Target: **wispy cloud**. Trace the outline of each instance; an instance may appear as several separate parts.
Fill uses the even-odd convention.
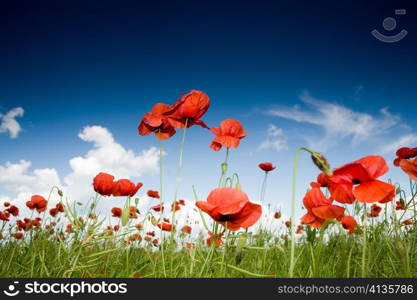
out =
[[[326,143],[327,144],[331,141],[339,140],[345,138],[351,138],[353,143],[359,143],[371,137],[384,133],[388,130],[399,124],[400,120],[399,116],[391,114],[387,108],[380,109],[377,117],[369,114],[355,111],[343,105],[320,100],[313,97],[306,92],[300,96],[301,101],[306,105],[306,109],[301,109],[300,106],[274,108],[269,110],[268,114],[302,123],[306,123],[318,126],[324,130],[324,134],[320,144]]]
[[[159,152],[154,146],[137,154],[125,148],[120,144],[115,141],[111,132],[106,128],[99,126],[86,126],[78,136],[86,142],[93,143],[92,149],[82,156],[77,156],[68,161],[72,171],[66,177],[60,177],[56,169],[49,168],[30,170],[31,162],[26,160],[22,160],[16,163],[6,162],[5,165],[0,165],[0,190],[7,192],[7,194],[0,194],[0,199],[10,199],[24,203],[34,194],[48,195],[51,187],[55,185],[60,187],[71,200],[81,201],[88,200],[90,195],[95,195],[91,185],[94,176],[100,172],[106,172],[111,174],[118,178],[123,178],[138,177],[148,173],[158,173]]]
[[[417,134],[408,134],[403,136],[402,136],[390,143],[383,146],[381,150],[381,154],[386,154],[395,153],[396,150],[402,147],[414,147],[417,143]]]
[[[24,113],[24,109],[21,107],[17,107],[12,109],[4,115],[0,113],[0,133],[9,133],[10,138],[14,139],[18,137],[19,132],[21,131],[21,127],[19,123],[16,120],[17,117],[22,117]]]
[[[270,124],[267,130],[267,138],[263,141],[261,143],[259,147],[260,150],[272,149],[278,151],[284,150],[288,149],[286,140],[283,129],[279,128],[276,126],[272,124]]]

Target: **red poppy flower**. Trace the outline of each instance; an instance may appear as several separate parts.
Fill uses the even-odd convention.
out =
[[[210,146],[213,150],[218,151],[222,148],[222,146],[229,148],[237,148],[239,145],[241,139],[247,136],[247,134],[244,130],[242,125],[236,120],[232,119],[228,119],[221,122],[219,128],[212,128],[210,129],[214,135],[216,135],[215,139],[212,142]]]
[[[139,230],[143,229],[143,224],[138,224],[137,223],[136,228]]]
[[[157,212],[164,211],[164,208],[162,204],[162,206],[160,205],[154,205],[156,206],[152,206],[151,209]]]
[[[192,230],[192,227],[187,225],[186,225],[184,226],[183,226],[181,230],[182,232],[187,234],[191,234]]]
[[[147,194],[148,196],[153,198],[160,199],[160,196],[158,192],[159,191],[149,190],[148,189]]]
[[[64,212],[64,205],[61,203],[57,203],[56,206],[56,210],[57,208],[58,212],[62,212],[60,213]]]
[[[70,233],[71,233],[75,232],[72,227],[72,224],[68,224],[66,227],[66,228],[65,232]]]
[[[292,227],[291,226],[291,222],[292,221],[288,220],[285,222],[285,226],[288,228]]]
[[[397,157],[401,159],[408,159],[413,158],[417,156],[417,148],[412,148],[405,147],[398,149],[396,152]]]
[[[402,159],[399,159],[397,164],[412,180],[417,181],[417,158],[411,159],[413,160],[404,159],[400,158]]]
[[[147,235],[150,236],[154,237],[155,236],[155,232],[153,231],[149,232],[147,232]]]
[[[367,217],[378,217],[382,209],[383,208],[375,204],[373,204],[370,209],[370,211],[367,215],[369,216]]]
[[[132,219],[137,219],[138,217],[139,211],[135,206],[131,206],[129,209],[129,218]]]
[[[163,218],[163,222],[168,223],[170,222],[168,218]]]
[[[153,132],[158,139],[163,140],[168,139],[173,136],[176,132],[168,120],[168,116],[172,111],[172,107],[166,104],[162,103],[158,103],[152,107],[151,112],[147,112],[142,118],[141,122],[138,127],[139,134],[143,136],[151,134]]]
[[[186,242],[186,248],[189,249],[194,249],[196,246],[194,243]]]
[[[208,129],[208,126],[202,121],[200,119],[207,111],[210,105],[210,99],[204,92],[196,90],[191,90],[190,92],[184,95],[173,105],[172,112],[167,113],[169,123],[175,128],[185,128],[185,124],[187,123],[187,128],[193,125],[198,125]]]
[[[16,239],[22,239],[24,237],[23,233],[15,233],[11,235]]]
[[[158,240],[156,239],[155,238],[152,242],[154,246],[157,246],[158,244]]]
[[[210,246],[213,242],[213,240],[216,244],[216,246],[219,246],[223,244],[224,242],[222,241],[223,233],[218,234],[214,235],[211,231],[208,232],[209,236],[206,240],[207,247],[208,246]]]
[[[175,211],[173,210],[177,211],[181,209],[179,202],[175,202],[173,203],[172,203],[171,207],[171,211]]]
[[[304,228],[304,226],[302,225],[298,225],[296,230],[295,233],[297,234],[301,234]]]
[[[52,217],[55,217],[58,213],[58,209],[56,208],[51,208],[49,211],[49,212]]]
[[[262,208],[260,205],[249,202],[249,198],[245,193],[238,189],[232,188],[218,188],[211,191],[207,199],[207,202],[203,201],[197,201],[195,205],[208,214],[217,222],[228,228],[228,229],[235,232],[241,228],[247,228],[255,224],[261,216]]]
[[[24,218],[24,220],[17,220],[16,222],[18,230],[21,230],[28,231],[32,228],[32,224],[29,218]]]
[[[266,172],[268,172],[274,170],[276,167],[271,164],[273,163],[267,162],[263,163],[261,163],[258,165],[260,169],[261,169]]]
[[[9,219],[10,213],[6,212],[8,211],[2,212],[0,210],[0,220],[3,221],[9,221]]]
[[[120,226],[119,225],[115,225],[114,227],[113,225],[113,229],[116,233],[120,228]]]
[[[388,172],[388,166],[385,161],[381,156],[368,156],[354,162],[343,166],[335,170],[332,176],[326,178],[325,176],[321,175],[322,177],[321,181],[328,185],[329,190],[333,199],[341,203],[353,203],[355,199],[362,203],[372,203],[376,202],[385,203],[391,201],[395,195],[395,189],[394,185],[376,179]]]
[[[31,197],[31,200],[26,202],[27,207],[32,210],[36,209],[38,213],[46,211],[47,206],[48,202],[45,199],[45,198],[39,195],[35,195]]]
[[[128,196],[133,197],[137,192],[143,185],[143,184],[139,182],[135,187],[134,183],[127,179],[121,179],[117,181],[114,184],[112,192],[113,196]]]
[[[117,207],[113,207],[111,210],[111,212],[113,215],[113,217],[117,217],[120,218],[122,214],[122,209]]]
[[[330,198],[326,198],[321,189],[317,187],[313,187],[312,189],[307,192],[303,200],[303,203],[308,212],[302,217],[301,222],[303,224],[307,224],[311,226],[316,228],[320,228],[323,223],[326,219],[340,219],[344,214],[345,208],[332,204],[333,200]]]
[[[19,211],[18,207],[17,207],[13,205],[9,207],[5,210],[9,213],[14,216],[18,216],[19,215]]]
[[[114,186],[114,176],[111,175],[106,173],[98,173],[100,174],[96,175],[93,181],[94,190],[98,193],[103,196],[109,196],[112,194]]]
[[[342,225],[345,229],[349,231],[349,235],[350,234],[356,233],[357,223],[353,216],[344,216],[340,221]]]
[[[3,203],[4,207],[9,207],[10,205],[10,203],[9,202],[5,202]]]
[[[406,210],[407,208],[405,202],[404,204],[404,200],[401,199],[400,201],[396,201],[396,208],[394,209],[399,210]]]
[[[180,205],[185,206],[185,200],[179,200],[178,203]]]
[[[173,230],[175,231],[175,227],[174,230],[172,224],[164,223],[159,223],[161,224],[157,224],[157,227],[164,231],[172,232],[170,231]]]
[[[402,222],[402,223],[407,226],[412,225],[415,223],[411,220],[409,219]]]
[[[38,227],[42,226],[41,225],[41,223],[42,219],[38,217],[39,218],[36,218],[32,220],[29,221],[31,222],[33,226]]]

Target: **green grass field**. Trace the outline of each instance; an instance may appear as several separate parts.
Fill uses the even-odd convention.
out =
[[[30,232],[31,236],[24,240],[4,239],[0,241],[0,277],[95,277],[99,278],[114,277],[235,277],[289,277],[290,243],[285,237],[272,236],[266,232],[260,232],[254,237],[242,238],[243,234],[238,238],[228,237],[228,243],[217,247],[208,247],[204,239],[197,239],[195,248],[174,251],[167,238],[164,245],[154,246],[152,242],[134,241],[128,246],[127,237],[135,233],[145,234],[135,228],[124,228],[118,235],[105,236],[92,232],[94,225],[77,227],[75,233],[65,234],[66,240],[57,240],[57,236],[65,236],[62,232],[53,232],[48,229],[37,229]],[[415,227],[397,231],[386,223],[382,222],[374,226],[370,224],[366,229],[366,247],[364,256],[364,234],[349,235],[342,231],[326,234],[316,230],[309,230],[300,237],[296,243],[294,277],[417,277],[417,235]],[[186,243],[179,238],[176,243],[184,245]],[[125,229],[129,234],[123,235]]]

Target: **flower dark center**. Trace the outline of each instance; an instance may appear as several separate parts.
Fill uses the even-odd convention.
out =
[[[220,214],[220,217],[219,222],[223,222],[232,221],[236,219],[233,216],[229,215],[224,215]]]
[[[357,179],[353,179],[352,182],[356,185],[357,184],[361,184],[361,180]]]

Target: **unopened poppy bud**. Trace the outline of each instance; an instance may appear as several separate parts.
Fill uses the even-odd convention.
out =
[[[62,196],[64,195],[62,190],[58,189],[58,194],[60,197],[64,197]]]
[[[312,160],[315,165],[323,172],[327,175],[330,176],[334,175],[333,174],[330,165],[325,157],[321,154],[317,152],[313,152],[311,155]]]
[[[226,163],[222,163],[221,165],[222,173],[226,174],[224,173],[226,173],[228,168],[228,164]]]

